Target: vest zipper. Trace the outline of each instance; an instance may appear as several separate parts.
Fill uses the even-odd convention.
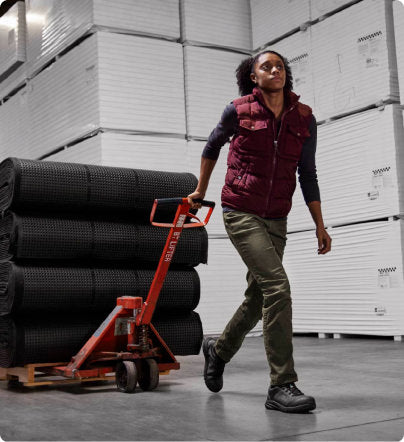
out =
[[[281,123],[278,134],[276,131],[275,122],[275,118],[273,121],[274,140],[273,142],[275,147],[272,166],[272,170],[269,188],[266,206],[265,211],[267,215],[270,200],[271,198],[273,182],[275,171],[276,162],[278,147],[278,142],[279,136],[281,133],[282,128],[284,119],[286,114],[292,110],[293,110],[294,106],[292,106],[282,115],[281,119]],[[277,136],[274,135],[277,133]]]

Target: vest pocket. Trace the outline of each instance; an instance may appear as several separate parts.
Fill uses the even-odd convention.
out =
[[[239,123],[238,134],[238,138],[236,142],[237,147],[247,152],[261,152],[264,150],[267,143],[267,138],[269,135],[267,131],[268,123],[264,120],[260,120],[242,119]]]
[[[263,129],[267,128],[267,121],[263,120],[255,120],[257,121],[246,119],[242,119],[239,124],[241,128],[245,129],[250,132],[254,132]]]
[[[279,152],[279,156],[297,161],[300,159],[301,152],[304,141],[311,135],[308,129],[304,127],[299,127],[287,126],[287,129],[282,148]]]

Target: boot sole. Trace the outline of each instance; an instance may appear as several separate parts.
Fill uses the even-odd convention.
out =
[[[271,409],[280,411],[288,413],[306,413],[315,409],[317,407],[316,406],[315,402],[308,404],[304,404],[296,406],[291,407],[287,407],[282,405],[275,401],[269,400],[267,400],[265,404],[266,409]]]

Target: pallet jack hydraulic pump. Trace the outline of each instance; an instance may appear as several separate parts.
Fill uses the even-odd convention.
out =
[[[134,392],[137,384],[144,390],[152,390],[156,388],[159,382],[159,374],[180,368],[180,364],[151,322],[163,283],[177,246],[183,228],[193,228],[205,226],[208,222],[215,206],[214,202],[196,199],[193,201],[209,208],[203,222],[190,212],[190,205],[187,198],[166,198],[154,200],[149,222],[154,226],[170,228],[167,240],[146,299],[128,296],[117,298],[117,305],[75,356],[71,359],[70,363],[64,366],[56,366],[49,368],[49,373],[76,379],[82,379],[94,377],[101,377],[114,372],[118,390],[125,392]],[[178,205],[173,223],[162,223],[153,221],[157,207],[164,205]],[[190,219],[197,219],[197,222],[186,222]]]

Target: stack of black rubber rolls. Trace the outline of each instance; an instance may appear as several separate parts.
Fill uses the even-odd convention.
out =
[[[196,188],[197,178],[191,174],[77,164],[39,161],[7,158],[0,165],[0,367],[20,366],[29,363],[68,362],[98,327],[115,306],[117,296],[140,296],[146,298],[168,234],[168,229],[151,226],[149,220],[154,199],[186,196]],[[202,340],[202,326],[198,314],[193,311],[199,303],[200,281],[194,266],[207,261],[207,234],[205,228],[183,229],[171,266],[158,300],[152,323],[175,355],[199,354]],[[172,222],[177,207],[162,206],[156,214],[156,221]]]

